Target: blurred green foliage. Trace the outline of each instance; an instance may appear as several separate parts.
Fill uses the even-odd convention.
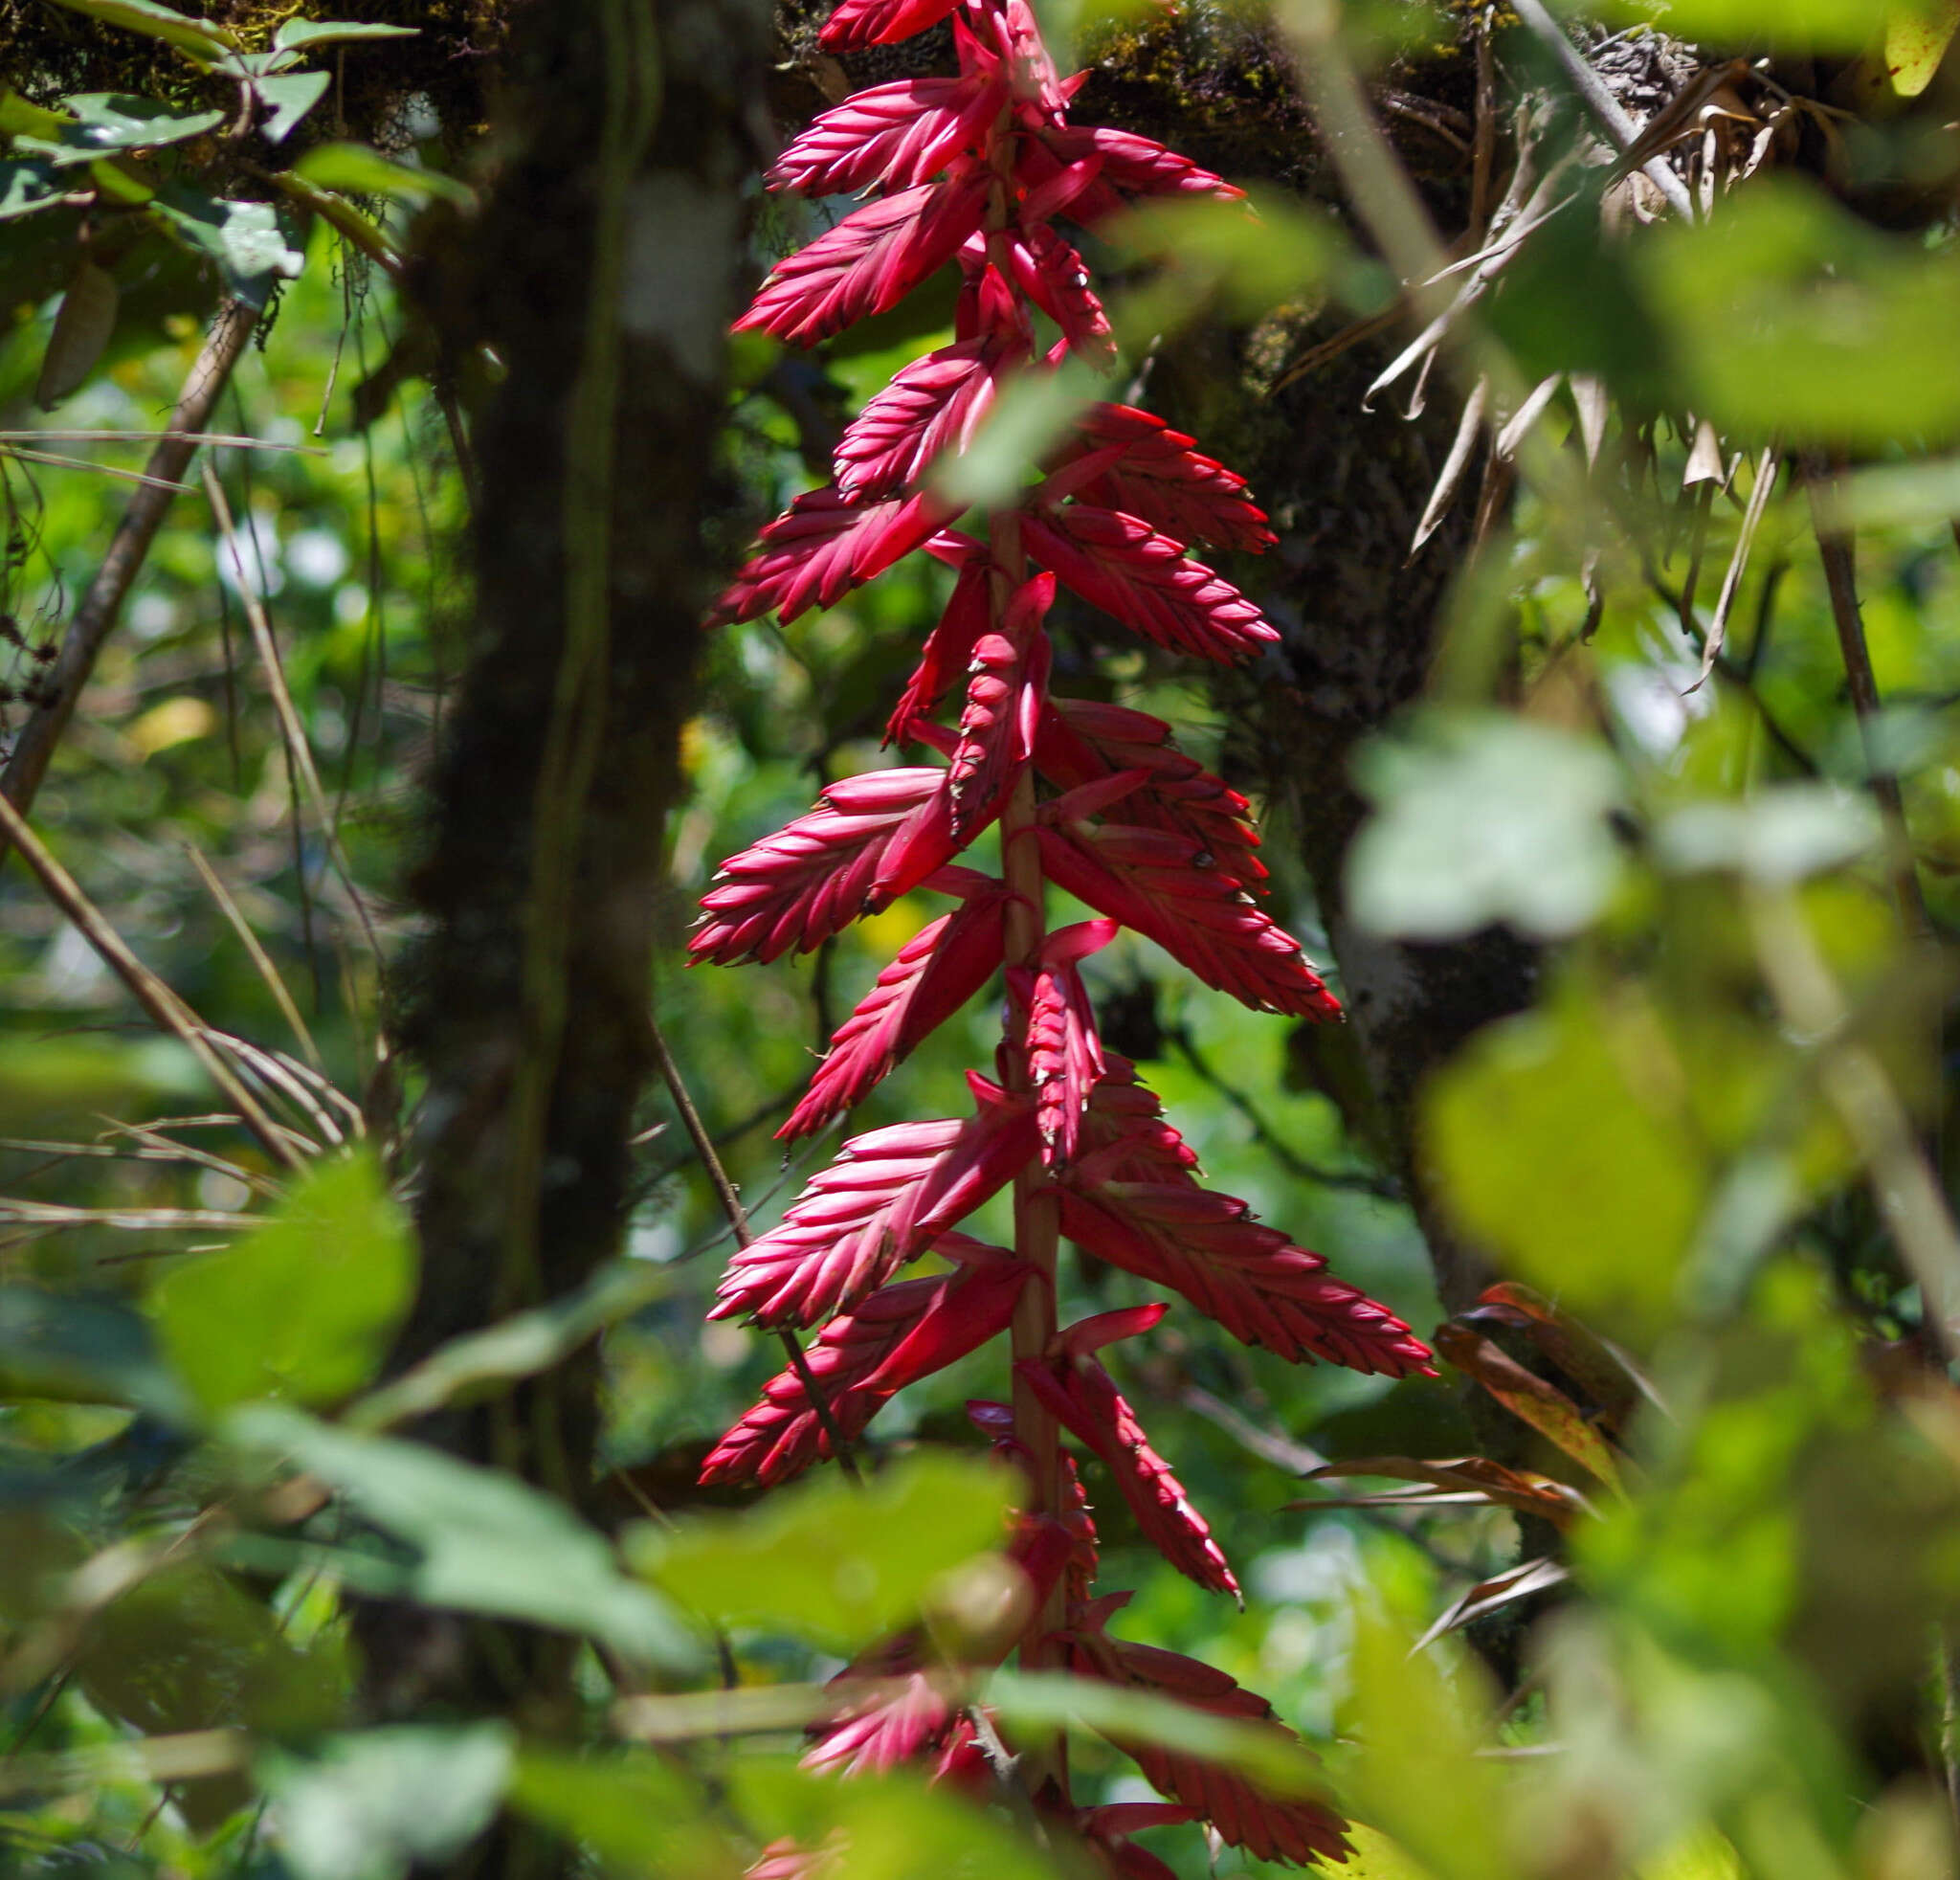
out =
[[[1885,231],[1815,187],[1764,179],[1707,219],[1602,246],[1585,196],[1506,280],[1489,329],[1522,369],[1615,374],[1617,463],[1526,483],[1503,549],[1461,585],[1431,705],[1366,751],[1356,778],[1377,813],[1353,852],[1348,912],[1379,940],[1445,945],[1498,924],[1552,945],[1534,1009],[1481,1030],[1420,1095],[1415,1159],[1448,1224],[1616,1344],[1643,1389],[1630,1418],[1556,1375],[1584,1444],[1473,1387],[1293,1370],[1173,1315],[1122,1378],[1249,1586],[1243,1613],[1205,1597],[1144,1548],[1098,1464],[1083,1470],[1129,1638],[1191,1652],[1261,1690],[1321,1750],[1369,1880],[1935,1880],[1955,1870],[1945,1802],[1960,1590],[1960,1402],[1901,1235],[1939,1236],[1870,1165],[1874,1101],[1893,1100],[1944,1196],[1951,1071],[1941,1036],[1960,875],[1960,570],[1948,530],[1959,405],[1950,222]],[[750,1510],[693,1506],[693,1465],[781,1361],[769,1341],[700,1320],[728,1229],[665,1101],[649,1099],[626,1272],[440,1354],[404,1399],[379,1374],[415,1277],[402,1200],[414,1075],[386,1057],[387,991],[289,770],[241,601],[262,596],[360,887],[389,949],[412,937],[393,898],[418,844],[420,779],[458,667],[467,502],[443,414],[415,379],[381,376],[406,321],[372,256],[316,218],[161,191],[116,254],[113,327],[51,416],[31,409],[77,255],[39,219],[61,171],[205,136],[209,117],[92,95],[54,119],[10,98],[0,198],[0,414],[78,466],[0,453],[8,519],[0,744],[124,506],[138,449],[75,434],[150,433],[185,379],[219,274],[270,297],[275,318],[218,414],[245,445],[212,452],[239,528],[220,542],[194,490],[179,495],[35,809],[35,825],[138,953],[215,1030],[244,1041],[278,1120],[318,1162],[286,1184],[19,869],[0,879],[0,1868],[19,1873],[384,1880],[457,1856],[503,1807],[584,1847],[596,1871],[732,1876],[776,1839],[848,1844],[852,1880],[1069,1873],[1013,1817],[902,1777],[837,1783],[797,1769],[797,1730],[841,1653],[908,1624],[984,1624],[1004,1496],[961,1411],[1000,1380],[977,1355],[891,1405],[868,1491],[824,1476]],[[678,939],[713,866],[877,755],[880,721],[947,576],[924,562],[787,629],[760,624],[713,643],[662,894],[657,1013],[750,1207],[768,1220],[830,1147],[768,1142],[834,1026],[928,911],[907,899],[797,963],[680,977]],[[1193,987],[1129,939],[1086,967],[1112,1041],[1142,1063],[1209,1172],[1421,1327],[1440,1316],[1405,1176],[1301,1070],[1281,1026]],[[580,1642],[581,1715],[364,1728],[350,1608],[370,1596],[530,1623]],[[1252,317],[1302,294],[1373,315],[1393,285],[1325,221],[1287,208],[1192,216],[1179,206],[1126,232],[1140,276],[1116,316],[1134,352],[1183,319]],[[601,1332],[612,1534],[541,1490],[387,1433],[407,1413],[491,1395]],[[1739,582],[1726,660],[1695,688],[1710,599],[1682,593],[1687,556],[1724,567],[1744,514],[1732,459],[1771,440],[1864,449],[1876,464],[1854,488],[1863,627],[1885,714],[1858,723],[1802,493],[1773,497]],[[1538,1518],[1486,1506],[1281,1509],[1317,1458],[1459,1457],[1496,1437],[1585,1504],[1560,1544],[1571,1579],[1420,1646],[1439,1614],[1549,1543]],[[806,363],[738,343],[724,463],[743,503],[717,552],[811,479],[799,412],[849,410],[935,340],[942,306]],[[1843,0],[1675,0],[1670,27],[1744,46],[1862,54],[1887,22]],[[1163,716],[1210,762],[1229,729],[1198,680],[1083,627],[1067,649],[1084,684]],[[440,169],[335,141],[294,171],[399,241],[407,204],[469,199]],[[853,1119],[854,1130],[954,1109],[992,1035],[979,1011],[950,1025]],[[1083,1799],[1144,1799],[1085,1700],[1005,1673],[993,1696],[1009,1719],[1065,1721]],[[1249,1750],[1214,1718],[1119,1696],[1127,1730],[1226,1758]],[[1873,775],[1895,777],[1933,933],[1902,920]],[[969,470],[983,496],[1057,415],[1033,397],[1006,408]],[[1722,429],[1725,481],[1697,522],[1682,484],[1695,415]],[[1279,814],[1268,843],[1292,925],[1327,951]],[[1140,1301],[1133,1281],[1099,1268],[1068,1275],[1067,1315]],[[1791,943],[1843,1008],[1822,1028],[1787,1006]],[[1153,1828],[1141,1842],[1194,1880],[1204,1854]],[[80,11],[140,28],[138,0],[94,0]],[[1875,176],[1905,147],[1879,128],[1862,149]],[[1575,463],[1575,421],[1553,406],[1548,441]]]

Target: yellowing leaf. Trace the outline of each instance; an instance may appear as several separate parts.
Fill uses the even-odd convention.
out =
[[[1960,0],[1944,0],[1929,11],[1913,6],[1892,8],[1887,15],[1884,47],[1884,68],[1894,93],[1901,98],[1918,98],[1930,84],[1960,24]]]
[[[209,703],[197,697],[186,695],[167,700],[144,713],[127,730],[128,741],[146,757],[164,750],[209,735],[216,724],[216,714]]]

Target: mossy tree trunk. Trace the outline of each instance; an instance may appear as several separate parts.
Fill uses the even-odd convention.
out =
[[[652,1063],[646,1013],[661,841],[711,570],[699,550],[724,394],[723,333],[738,303],[740,189],[761,155],[749,143],[766,35],[764,13],[708,0],[597,0],[590,6],[532,6],[520,23],[486,211],[462,240],[434,243],[423,266],[421,302],[449,356],[493,347],[504,377],[474,429],[480,485],[473,538],[477,598],[469,668],[434,783],[434,834],[412,888],[432,930],[407,984],[406,1045],[425,1072],[421,1296],[396,1359],[408,1364],[447,1339],[573,1288],[619,1252],[636,1108]],[[368,1711],[383,1718],[447,1710],[517,1715],[533,1734],[571,1730],[571,1645],[558,1638],[390,1606],[365,1615]],[[590,1352],[506,1399],[436,1421],[417,1433],[592,1509],[598,1378]],[[505,1830],[470,1857],[473,1872],[553,1871],[558,1855]]]

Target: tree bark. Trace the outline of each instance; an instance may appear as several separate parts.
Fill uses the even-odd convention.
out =
[[[505,375],[476,429],[482,492],[475,524],[476,614],[470,665],[434,783],[433,844],[411,884],[431,933],[405,972],[405,1044],[428,1077],[418,1146],[423,1284],[394,1363],[406,1367],[447,1339],[576,1287],[620,1249],[635,1108],[653,1063],[646,1010],[662,835],[711,571],[699,549],[724,396],[724,338],[742,270],[739,190],[760,156],[749,141],[767,27],[759,10],[697,0],[603,0],[526,10],[496,140],[503,160],[479,220],[440,242],[418,269],[419,300],[448,357],[488,345]],[[402,1607],[370,1607],[363,1618],[367,1710],[379,1720],[442,1708],[519,1716],[531,1734],[571,1731],[571,1644],[560,1638]],[[510,1468],[590,1512],[598,1420],[596,1354],[591,1352],[488,1406],[434,1419],[416,1433],[471,1459]],[[506,1824],[469,1857],[468,1871],[499,1875],[558,1871],[561,1855]]]

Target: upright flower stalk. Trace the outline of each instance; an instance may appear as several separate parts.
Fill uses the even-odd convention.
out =
[[[1167,1302],[1058,1325],[1056,1266],[1062,1241],[1182,1298],[1249,1345],[1393,1376],[1427,1369],[1430,1354],[1404,1324],[1232,1197],[1200,1186],[1195,1158],[1130,1063],[1101,1041],[1080,963],[1125,929],[1155,941],[1202,981],[1263,1011],[1328,1020],[1340,1010],[1294,939],[1270,916],[1246,800],[1176,749],[1162,720],[1051,692],[1047,617],[1061,588],[1161,646],[1219,661],[1243,660],[1279,638],[1250,600],[1189,551],[1192,544],[1258,550],[1274,539],[1241,479],[1149,414],[1112,402],[1090,406],[1038,467],[1041,480],[974,533],[930,473],[971,439],[1009,375],[1078,360],[1107,371],[1116,343],[1080,257],[1057,223],[1091,227],[1140,195],[1239,192],[1148,139],[1067,122],[1080,78],[1058,78],[1025,0],[842,0],[822,34],[832,52],[901,39],[951,16],[959,74],[875,86],[821,117],[783,153],[770,185],[818,197],[867,192],[859,207],[772,272],[737,326],[809,346],[894,304],[948,261],[961,278],[954,341],[903,368],[845,431],[831,481],[771,523],[711,617],[724,623],[826,607],[918,549],[954,571],[952,593],[892,715],[886,738],[929,759],[834,783],[811,812],[724,864],[689,948],[695,960],[732,964],[805,951],[918,889],[951,903],[900,951],[843,1025],[781,1135],[806,1136],[852,1107],[945,1019],[1001,975],[1004,1029],[991,1077],[969,1071],[970,1114],[884,1128],[851,1139],[769,1231],[731,1259],[712,1315],[815,1333],[807,1360],[835,1430],[854,1440],[893,1394],[1005,1334],[1013,1401],[969,1404],[976,1426],[1023,1471],[1027,1492],[1008,1550],[1029,1585],[1023,1629],[998,1654],[1242,1716],[1270,1717],[1266,1702],[1198,1662],[1113,1637],[1107,1626],[1128,1594],[1095,1593],[1096,1533],[1064,1433],[1102,1462],[1145,1535],[1199,1585],[1236,1598],[1232,1567],[1098,1355],[1157,1324]],[[1123,1743],[1166,1803],[1078,1809],[1059,1756],[1020,1744],[1033,1805],[1131,1880],[1169,1871],[1126,1838],[1144,1825],[1199,1818],[1259,1859],[1342,1859],[1343,1823],[1321,1804],[1265,1795],[1238,1774],[1149,1745]],[[984,1736],[917,1637],[904,1637],[856,1668],[902,1680],[903,1692],[822,1726],[810,1759],[841,1770],[923,1759],[942,1780],[991,1783]],[[703,1481],[777,1483],[830,1455],[830,1435],[794,1371],[778,1376],[705,1461]],[[1015,1245],[998,1249],[958,1232],[958,1222],[1012,1183]],[[1100,917],[1051,930],[1047,884],[1088,905]],[[997,823],[1002,874],[980,873],[957,859]],[[946,1270],[901,1277],[927,1253]]]

